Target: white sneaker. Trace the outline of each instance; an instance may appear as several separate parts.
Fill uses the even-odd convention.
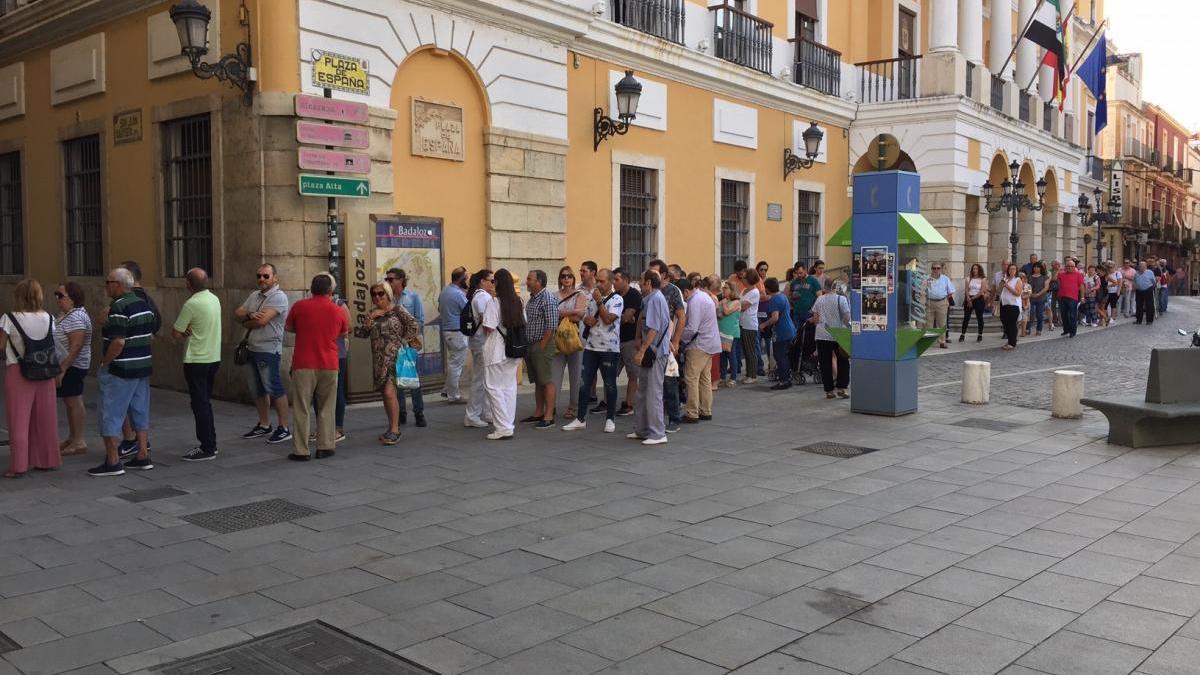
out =
[[[609,419],[605,421],[604,432],[607,433],[613,433],[616,429],[614,420]]]
[[[632,432],[626,435],[626,439],[637,440],[644,440],[644,438],[635,432]]]
[[[494,431],[486,436],[486,439],[491,440],[508,440],[513,438],[513,432],[506,432]]]
[[[647,438],[642,441],[642,445],[651,445],[666,444],[669,440],[665,437],[661,437],[663,438],[653,439]]]
[[[464,427],[471,428],[487,428],[491,425],[486,422],[478,420],[472,420],[468,418],[464,418]]]
[[[586,422],[575,419],[561,427],[565,431],[571,431],[585,429],[586,427]]]
[[[757,378],[752,378],[748,377],[744,379],[741,381],[745,384],[754,384],[757,382]]]

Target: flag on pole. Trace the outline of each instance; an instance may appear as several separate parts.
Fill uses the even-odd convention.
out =
[[[1045,50],[1042,62],[1055,70],[1054,86],[1056,95],[1063,91],[1063,87],[1066,77],[1066,60],[1064,48],[1064,21],[1060,5],[1065,0],[1046,0],[1041,6],[1026,30],[1024,37]]]
[[[1107,124],[1106,80],[1107,54],[1106,36],[1102,33],[1097,40],[1095,48],[1079,66],[1076,70],[1077,76],[1092,92],[1096,99],[1095,120],[1095,133],[1099,133]]]
[[[1063,64],[1069,63],[1071,59],[1070,22],[1078,7],[1078,2],[1075,0],[1066,14],[1061,16],[1061,21],[1059,25],[1059,31],[1063,48]],[[1055,81],[1056,89],[1055,93],[1058,97],[1060,113],[1065,108],[1066,86],[1072,75],[1070,68],[1065,68],[1062,82]],[[1049,63],[1049,51],[1045,60],[1048,65],[1057,69],[1056,64]]]

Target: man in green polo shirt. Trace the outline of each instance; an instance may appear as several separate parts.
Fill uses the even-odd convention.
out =
[[[183,456],[184,461],[208,461],[217,456],[215,427],[211,401],[215,376],[220,365],[221,349],[221,308],[219,299],[207,289],[208,283],[207,273],[202,268],[191,268],[186,275],[186,283],[191,296],[184,304],[171,332],[177,340],[186,339],[183,369],[189,391],[199,445]]]

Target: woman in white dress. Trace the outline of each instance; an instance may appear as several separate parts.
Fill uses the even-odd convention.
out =
[[[495,297],[488,303],[480,326],[486,336],[483,348],[483,358],[485,386],[494,431],[485,437],[490,440],[507,440],[513,438],[516,409],[517,371],[521,359],[506,356],[505,337],[524,334],[525,323],[523,305],[516,293],[513,276],[508,270],[503,268],[495,272]]]

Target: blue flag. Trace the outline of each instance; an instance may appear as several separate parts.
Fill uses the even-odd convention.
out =
[[[1081,63],[1076,72],[1076,76],[1091,90],[1096,99],[1095,122],[1094,132],[1098,134],[1107,124],[1106,77],[1107,60],[1106,37],[1102,34],[1097,41],[1096,46],[1088,57]]]

